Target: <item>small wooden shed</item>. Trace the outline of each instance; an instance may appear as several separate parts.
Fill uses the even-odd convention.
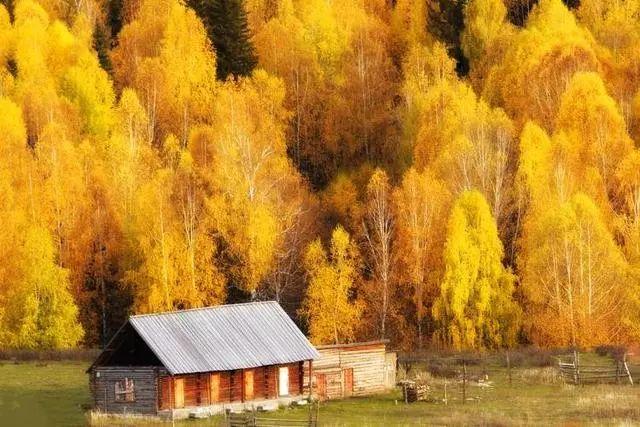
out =
[[[88,370],[95,410],[101,413],[158,415],[182,418],[195,414],[208,415],[222,412],[226,409],[237,410],[286,404],[310,394],[309,379],[312,375],[313,361],[319,354],[276,301],[248,303],[146,315],[132,316],[120,329]]]
[[[396,353],[386,351],[387,340],[321,346],[317,347],[320,357],[313,362],[313,387],[316,395],[321,399],[331,399],[374,394],[383,392],[395,386],[396,370]]]

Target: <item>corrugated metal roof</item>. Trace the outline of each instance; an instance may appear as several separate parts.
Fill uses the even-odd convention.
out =
[[[131,316],[129,322],[160,360],[170,373],[175,374],[243,369],[269,365],[289,363],[317,358],[320,355],[276,301],[236,304],[164,313]]]

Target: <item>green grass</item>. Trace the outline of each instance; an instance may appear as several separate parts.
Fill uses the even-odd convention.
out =
[[[71,362],[48,362],[46,366],[39,366],[34,362],[19,364],[11,362],[5,362],[0,368],[0,425],[9,427],[18,426],[80,426],[85,425],[85,418],[81,405],[89,403],[90,400],[87,375],[84,373],[88,363]]]
[[[626,425],[640,424],[640,387],[624,385],[591,385],[580,387],[565,385],[558,378],[554,368],[517,368],[512,371],[513,383],[509,385],[506,369],[498,366],[469,367],[471,376],[487,371],[491,387],[480,387],[477,382],[471,382],[467,393],[468,401],[463,404],[458,381],[454,378],[447,380],[447,404],[443,403],[445,381],[414,369],[415,374],[426,380],[432,387],[433,401],[404,405],[399,392],[365,398],[357,398],[321,403],[319,420],[323,426],[361,426],[476,425],[563,425],[571,424]],[[87,422],[81,406],[90,401],[85,371],[87,364],[75,362],[50,362],[43,368],[32,363],[16,364],[6,363],[0,367],[0,426],[81,426]],[[264,415],[271,418],[290,418],[307,419],[308,407],[286,409]],[[208,420],[182,422],[178,425],[195,427],[221,425],[224,421],[219,417]],[[583,361],[603,361],[594,355],[584,355]]]

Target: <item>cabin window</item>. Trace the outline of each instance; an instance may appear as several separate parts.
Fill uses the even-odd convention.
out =
[[[134,383],[133,379],[125,378],[121,380],[115,382],[115,402],[132,402],[135,400],[135,396]]]

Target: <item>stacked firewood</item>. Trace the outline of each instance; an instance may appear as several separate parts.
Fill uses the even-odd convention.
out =
[[[425,384],[419,384],[412,381],[407,381],[402,384],[403,393],[403,397],[405,402],[410,403],[418,401],[423,401],[427,400],[429,392],[429,386]]]

